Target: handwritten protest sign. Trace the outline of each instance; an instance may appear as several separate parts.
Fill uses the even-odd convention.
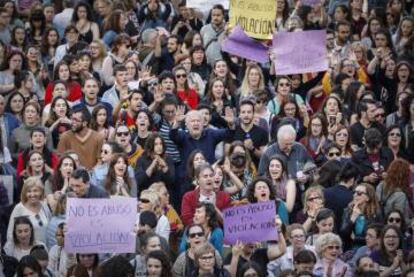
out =
[[[302,4],[305,5],[313,7],[319,4],[320,4],[321,1],[319,0],[302,0]]]
[[[276,12],[276,0],[263,0],[259,1],[255,0],[230,0],[230,20],[229,22],[231,27],[235,27],[236,25],[240,25],[242,29],[246,32],[248,36],[259,39],[271,39],[273,30],[275,26]]]
[[[67,225],[68,230],[65,236],[65,250],[71,253],[134,253],[136,245],[136,236],[133,231],[136,218],[137,208],[137,201],[133,198],[120,197],[109,199],[88,199],[68,198],[66,211]]]
[[[279,75],[295,74],[313,72],[317,72],[327,70],[328,66],[328,63],[326,47],[326,30],[318,30],[316,31],[286,32],[279,32],[274,36],[273,43],[273,47],[276,60],[275,65],[276,74]]]
[[[234,207],[224,210],[224,242],[228,244],[235,244],[237,240],[246,243],[252,243],[270,240],[278,240],[278,236],[275,223],[276,209],[274,201],[264,202]]]
[[[223,43],[222,50],[231,54],[236,55],[240,57],[264,63],[269,60],[268,53],[268,48],[262,44],[247,36],[243,30],[240,26],[236,26],[232,31],[232,32],[228,37]]]
[[[229,9],[229,0],[188,0],[186,1],[186,5],[188,8],[192,8],[197,9],[203,12],[204,14],[208,14],[208,13],[214,5],[221,4],[225,9]]]

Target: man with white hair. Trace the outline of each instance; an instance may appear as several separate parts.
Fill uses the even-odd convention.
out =
[[[222,129],[204,128],[204,119],[201,111],[195,110],[189,111],[184,117],[184,108],[180,106],[177,110],[176,122],[170,131],[169,135],[171,139],[177,146],[181,156],[181,161],[176,170],[178,180],[184,180],[187,175],[186,170],[186,166],[189,155],[190,156],[191,152],[197,149],[202,151],[207,161],[212,165],[215,161],[215,147],[222,141],[232,138],[234,135],[235,124],[234,123],[235,120],[233,112],[229,107],[226,110],[224,118],[228,124],[229,128]],[[177,129],[185,118],[187,130]]]
[[[311,162],[312,160],[305,147],[301,144],[295,141],[296,139],[296,132],[292,125],[288,124],[280,127],[277,133],[277,141],[269,146],[261,157],[259,165],[259,175],[264,175],[268,169],[270,158],[276,154],[282,155],[286,158],[287,162],[287,166],[289,178],[297,179],[302,182],[306,180],[301,173],[306,162]]]

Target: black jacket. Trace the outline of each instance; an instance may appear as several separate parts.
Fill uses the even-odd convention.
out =
[[[361,179],[362,178],[374,172],[375,171],[371,162],[370,162],[366,148],[357,151],[353,153],[352,159],[358,168]],[[388,167],[393,160],[394,156],[391,150],[387,147],[382,147],[379,152],[379,165],[382,166],[383,170],[386,171]]]
[[[18,261],[17,259],[11,256],[5,255],[7,254],[0,253],[0,262],[3,266],[3,272],[5,277],[12,277],[15,275],[17,266],[19,262]]]

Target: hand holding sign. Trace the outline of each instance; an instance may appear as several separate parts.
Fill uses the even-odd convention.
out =
[[[224,242],[230,244],[234,244],[238,241],[245,243],[253,243],[271,240],[278,240],[278,234],[275,222],[276,210],[275,201],[268,201],[266,202],[262,202],[234,207],[224,210],[223,214],[224,218]]]

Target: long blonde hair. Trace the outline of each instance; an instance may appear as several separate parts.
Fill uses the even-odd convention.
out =
[[[251,64],[247,66],[245,73],[240,89],[241,93],[239,94],[243,97],[249,96],[252,92],[250,88],[249,87],[248,75],[250,74],[251,70],[255,69],[259,72],[260,78],[259,83],[259,87],[254,90],[261,90],[265,88],[264,80],[264,76],[262,70],[258,65],[254,64]]]

